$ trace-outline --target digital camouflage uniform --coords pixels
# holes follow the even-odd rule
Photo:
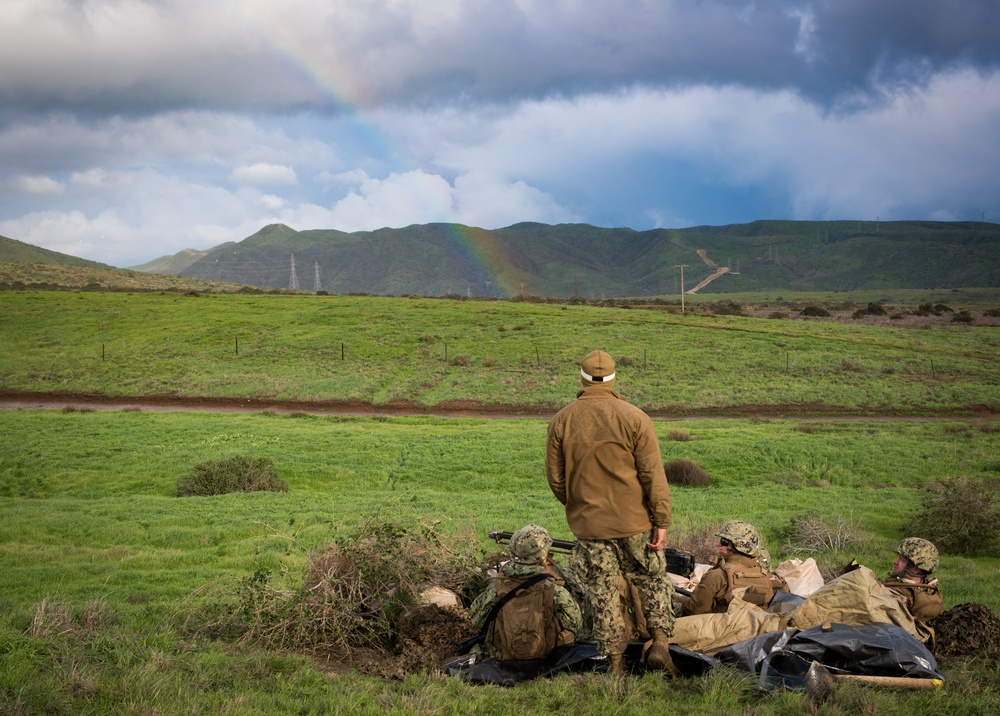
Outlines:
[[[566,575],[575,580],[575,575],[548,560],[548,552],[552,541],[545,529],[536,525],[529,525],[515,532],[510,541],[511,561],[505,563],[500,570],[503,578],[522,582],[543,573],[552,575],[555,582],[553,596],[554,614],[558,624],[558,644],[571,643],[582,628],[583,622],[580,606],[565,585]],[[478,595],[470,607],[470,619],[480,632],[488,629],[487,618],[499,599],[497,583],[500,579],[491,581],[484,591]],[[483,651],[496,658],[503,658],[493,644],[485,643]],[[516,602],[519,597],[515,596],[510,602]],[[576,588],[583,590],[577,582]],[[508,608],[506,604],[501,611]]]
[[[580,540],[574,551],[572,565],[588,586],[590,602],[593,613],[593,637],[598,643],[600,652],[607,654],[623,652],[628,640],[622,612],[620,586],[623,575],[638,590],[648,630],[661,629],[668,635],[673,634],[674,620],[672,605],[674,589],[666,569],[666,558],[662,550],[655,551],[648,548],[650,533],[641,533],[630,537],[608,540]]]

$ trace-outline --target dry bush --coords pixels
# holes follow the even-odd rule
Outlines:
[[[801,316],[812,317],[829,317],[831,314],[824,308],[816,306],[806,306],[800,313]]]
[[[194,633],[265,645],[270,648],[320,651],[345,657],[357,650],[389,651],[399,635],[399,617],[417,606],[420,592],[430,584],[462,593],[480,562],[473,551],[476,540],[471,533],[458,535],[446,542],[433,526],[408,528],[386,522],[370,522],[362,526],[355,537],[321,547],[311,554],[300,586],[286,586],[288,578],[264,568],[232,585],[209,585],[194,596],[209,595],[192,607],[185,626]]]
[[[668,483],[675,486],[710,486],[710,475],[695,462],[689,459],[676,459],[663,463]]]
[[[451,360],[452,365],[460,367],[464,367],[469,365],[470,360],[468,356],[462,355],[457,355]]]
[[[799,432],[806,434],[814,434],[817,430],[815,426],[811,424],[807,423],[802,423],[793,427],[793,429]]]
[[[767,317],[770,319],[787,319],[789,314],[784,311],[774,311],[769,313]]]
[[[717,535],[719,525],[696,524],[683,532],[681,537],[674,546],[680,550],[694,555],[696,562],[703,564],[713,564],[718,556],[719,537]]]
[[[791,522],[782,532],[785,543],[781,551],[787,553],[844,552],[855,548],[871,540],[871,535],[861,530],[859,518],[825,517],[815,512],[792,518]]]
[[[678,429],[674,429],[676,430],[671,430],[668,434],[669,439],[673,441],[682,442],[686,442],[691,439],[691,435],[688,430]]]
[[[864,372],[863,364],[857,360],[846,358],[841,361],[841,363],[838,369],[843,372],[857,372],[859,373]]]
[[[493,367],[495,364],[495,360],[490,356],[484,356],[483,363],[484,367]]]
[[[965,477],[958,477],[935,482],[928,486],[923,498],[922,510],[907,527],[909,533],[921,535],[932,542],[943,552],[966,555],[993,554],[1000,541],[1000,509],[995,494],[1000,484],[995,480],[971,480]]]
[[[274,463],[271,459],[262,457],[236,456],[201,462],[193,468],[191,474],[178,478],[178,496],[206,496],[242,492],[266,491],[285,492],[289,490],[288,485],[276,475]]]
[[[627,356],[621,356],[617,361],[617,365],[623,367],[630,367],[634,365],[635,361],[631,358]]]
[[[110,625],[117,621],[116,615],[111,612],[103,600],[93,600],[77,611],[69,604],[57,601],[53,602],[46,598],[36,604],[28,634],[34,638],[42,637],[65,636],[80,639],[94,634],[99,628]]]

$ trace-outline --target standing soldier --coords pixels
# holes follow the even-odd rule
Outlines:
[[[609,658],[609,670],[616,675],[624,675],[624,651],[628,638],[620,606],[620,583],[623,575],[637,588],[652,642],[647,657],[647,667],[676,673],[667,647],[675,625],[672,608],[673,587],[666,570],[664,549],[671,520],[671,496],[652,419],[613,390],[616,364],[609,354],[597,349],[586,356],[581,363],[581,388],[575,401],[559,411],[549,424],[546,447],[546,474],[551,491],[565,507],[568,526],[580,542],[573,552],[582,580],[587,583],[594,621],[593,632],[600,652]]]

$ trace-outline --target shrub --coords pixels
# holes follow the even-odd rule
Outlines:
[[[695,462],[689,459],[676,459],[664,463],[664,468],[668,482],[672,485],[679,486],[692,486],[707,487],[710,483],[710,475]]]
[[[860,529],[860,520],[841,516],[835,518],[823,516],[814,512],[792,518],[789,524],[782,532],[785,542],[782,552],[800,552],[811,553],[824,551],[841,552],[855,548],[871,540],[871,535]]]
[[[744,316],[743,307],[739,303],[729,300],[731,301],[723,301],[710,305],[712,312],[718,315]]]
[[[460,534],[447,542],[432,526],[407,527],[379,521],[363,525],[357,535],[324,545],[310,555],[308,566],[298,586],[270,569],[261,569],[239,580],[234,588],[216,585],[215,599],[209,601],[209,608],[193,609],[184,626],[196,633],[241,639],[279,649],[314,649],[339,655],[355,654],[357,649],[375,649],[386,652],[401,638],[400,621],[418,603],[420,591],[428,585],[436,585],[464,595],[477,573],[476,541],[472,534]],[[468,630],[454,641],[470,635],[475,630],[464,620]],[[389,654],[381,653],[380,660],[385,661]],[[463,620],[456,612],[453,619]]]
[[[783,311],[775,311],[768,314],[768,319],[787,319],[789,314]]]
[[[800,311],[800,316],[813,317],[829,317],[830,313],[826,310],[817,306],[807,306]]]
[[[993,309],[989,309],[983,312],[983,317],[1000,317],[1000,308],[995,308]]]
[[[493,367],[495,364],[495,360],[490,356],[485,356],[483,362],[484,366],[487,367]]]
[[[276,476],[273,460],[269,458],[242,456],[205,461],[196,465],[188,476],[183,476],[178,479],[178,496],[206,496],[242,492],[266,491],[279,492],[287,492],[289,488],[286,483]]]
[[[633,366],[636,362],[631,358],[626,356],[622,356],[617,361],[617,366],[628,367]]]
[[[973,320],[973,316],[966,310],[962,310],[955,313],[952,317],[951,322],[958,322],[971,323]]]
[[[966,555],[991,554],[1000,543],[1000,508],[994,495],[998,485],[996,481],[973,481],[963,476],[934,482],[927,487],[922,502],[922,510],[907,527],[908,533],[922,536],[931,541],[943,552]]]
[[[859,319],[869,315],[879,316],[883,316],[887,314],[884,308],[879,303],[869,302],[866,307],[862,309],[858,309],[852,314],[852,318]]]
[[[718,525],[707,526],[702,524],[684,532],[675,546],[679,550],[693,554],[697,563],[706,564],[712,564],[718,556],[719,538],[716,533],[720,530]]]
[[[464,367],[469,365],[469,360],[468,356],[462,355],[455,355],[451,362],[453,366]]]
[[[853,359],[844,358],[840,363],[839,370],[843,372],[864,372],[864,368],[861,362]]]
[[[673,441],[681,442],[685,442],[691,440],[691,435],[688,430],[678,429],[674,429],[676,430],[671,430],[668,434],[669,439]]]

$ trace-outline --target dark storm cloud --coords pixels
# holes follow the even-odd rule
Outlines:
[[[739,2],[732,0],[648,0],[556,2],[549,0],[495,0],[491,2],[416,2],[377,3],[256,0],[197,3],[186,0],[123,3],[118,0],[32,2],[11,0],[0,11],[0,101],[34,109],[92,107],[97,111],[126,112],[182,107],[286,109],[334,104],[339,99],[371,106],[383,103],[441,104],[461,99],[499,101],[606,89],[626,85],[680,86],[732,84],[763,89],[791,89],[824,103],[861,91],[883,91],[886,84],[920,83],[937,71],[960,64],[993,69],[1000,61],[1000,11],[993,0],[858,0]]]

